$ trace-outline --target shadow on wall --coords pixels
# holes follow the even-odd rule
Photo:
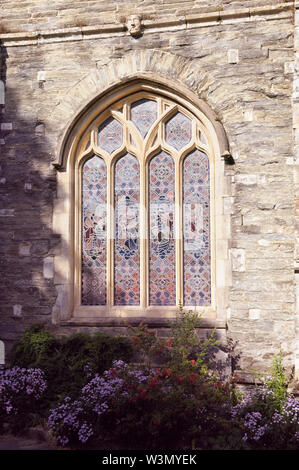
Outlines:
[[[21,91],[10,88],[6,81],[6,61],[10,59],[5,49],[0,43],[2,96],[1,112],[0,179],[0,271],[1,280],[0,311],[0,340],[4,342],[6,357],[15,339],[21,335],[25,328],[35,322],[50,323],[52,308],[57,296],[54,284],[54,268],[49,275],[48,265],[59,248],[61,236],[52,232],[52,220],[53,201],[56,193],[56,171],[52,166],[43,123],[37,120],[37,113],[34,104],[28,113],[21,111],[18,100]],[[34,103],[34,95],[41,92],[36,84],[36,89],[30,90],[32,102]]]

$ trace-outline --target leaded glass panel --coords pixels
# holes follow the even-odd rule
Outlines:
[[[145,138],[149,130],[154,123],[157,119],[158,114],[157,113],[157,105],[156,101],[145,99],[141,99],[131,105],[131,120],[135,125],[139,131],[142,137]]]
[[[149,267],[149,299],[150,305],[176,305],[175,267],[175,251],[174,228],[175,200],[175,178],[174,163],[172,157],[162,151],[150,161],[149,172],[149,204],[150,218]]]
[[[106,201],[106,188],[107,184],[106,175],[106,166],[104,161],[96,156],[94,156],[84,163],[82,170],[82,293],[82,305],[106,305]]]
[[[182,113],[178,112],[171,118],[166,122],[165,129],[165,139],[168,144],[173,147],[177,150],[180,150],[190,142],[192,137],[192,122]]]
[[[140,190],[140,176],[139,163],[133,155],[127,154],[118,160],[115,166],[115,187],[114,191],[115,211],[115,232],[114,255],[114,305],[139,305],[140,301],[140,263],[139,240],[139,212]]]
[[[102,149],[111,154],[122,146],[123,140],[123,128],[121,124],[115,119],[110,117],[98,128],[98,144]]]
[[[210,198],[209,169],[209,161],[206,154],[198,150],[194,150],[184,159],[183,170],[184,232],[184,305],[205,305],[210,303],[211,299],[210,256],[210,242],[209,229],[210,211],[209,202]]]

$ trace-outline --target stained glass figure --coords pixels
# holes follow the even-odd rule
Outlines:
[[[149,130],[154,123],[157,119],[158,114],[157,105],[156,101],[146,99],[142,99],[137,101],[131,105],[131,120],[137,128],[143,138],[145,138]]]
[[[98,146],[110,154],[120,148],[123,142],[123,128],[121,124],[117,120],[112,117],[110,117],[104,121],[98,129]]]
[[[196,149],[185,158],[183,165],[183,190],[184,212],[184,305],[195,305],[199,306],[209,304],[211,300],[210,256],[210,213],[209,202],[210,198],[209,189],[209,161],[206,154]]]
[[[174,228],[175,200],[175,172],[173,159],[163,151],[151,159],[149,167],[149,208],[150,214],[149,218],[150,224],[149,263],[149,301],[150,305],[176,305],[175,266],[175,251]]]
[[[181,150],[185,146],[191,141],[192,133],[192,125],[191,120],[187,118],[184,114],[178,112],[171,118],[166,122],[165,127],[165,139],[168,144],[173,147],[177,150]]]
[[[82,288],[81,292],[82,296],[81,300],[83,305],[106,305],[106,187],[107,183],[106,176],[106,166],[104,161],[100,157],[94,156],[84,163],[82,170]]]
[[[140,262],[139,239],[139,213],[140,191],[139,185],[140,173],[138,160],[132,155],[128,153],[118,160],[115,166],[115,188],[114,192],[115,210],[115,231],[114,254],[114,305],[139,305],[140,301]]]

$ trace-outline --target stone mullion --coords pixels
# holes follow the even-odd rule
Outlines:
[[[149,278],[148,265],[148,239],[149,241],[148,232],[148,206],[147,183],[147,169],[144,158],[142,158],[140,164],[140,209],[139,213],[140,221],[140,304],[141,308],[145,309],[147,307],[148,303],[149,290],[148,289]]]
[[[184,290],[183,281],[183,268],[184,270],[183,261],[183,207],[182,184],[182,163],[180,159],[175,159],[175,252],[176,274],[176,302],[177,306],[183,305],[183,294]]]
[[[109,311],[113,305],[114,297],[114,251],[115,229],[115,218],[114,195],[114,166],[110,162],[110,166],[107,164],[107,251],[106,255],[107,257],[106,268],[107,290],[107,307]]]

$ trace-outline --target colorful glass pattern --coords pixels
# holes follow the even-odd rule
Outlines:
[[[139,305],[140,301],[140,263],[139,240],[139,229],[140,175],[139,164],[136,158],[132,154],[127,154],[118,160],[115,166],[115,190],[114,194],[115,202],[115,231],[114,254],[114,305]]]
[[[143,138],[145,138],[149,130],[154,123],[157,119],[158,114],[157,113],[157,105],[156,101],[145,99],[141,99],[131,105],[131,120],[137,128]]]
[[[185,158],[183,166],[183,190],[184,212],[184,304],[189,306],[194,305],[200,306],[210,304],[211,300],[210,252],[210,230],[209,226],[210,214],[209,202],[210,198],[209,189],[209,161],[207,155],[196,149]]]
[[[150,305],[176,305],[175,269],[175,251],[174,228],[175,200],[175,172],[173,159],[163,151],[151,159],[149,167],[149,188],[150,232],[149,255],[149,301]]]
[[[165,125],[165,139],[167,143],[174,148],[179,151],[191,141],[192,133],[192,124],[190,120],[186,116],[179,112],[168,120]]]
[[[82,292],[82,296],[81,300],[83,305],[106,305],[106,187],[107,183],[106,176],[106,166],[104,161],[100,157],[94,156],[84,163],[82,171]]]
[[[98,144],[100,148],[101,148],[110,154],[120,148],[123,142],[123,128],[121,124],[115,119],[110,117],[102,123],[98,130]]]

